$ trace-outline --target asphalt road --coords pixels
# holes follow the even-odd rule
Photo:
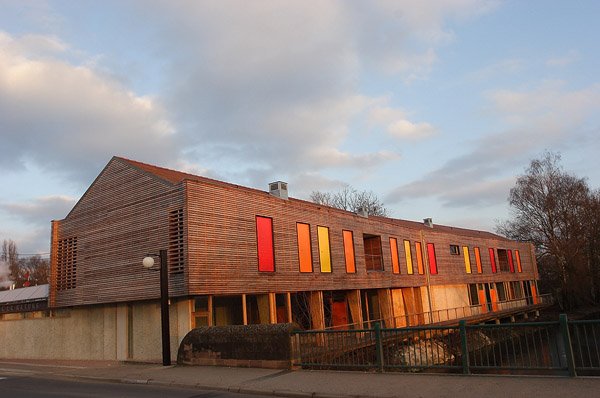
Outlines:
[[[120,397],[145,398],[246,398],[261,398],[257,395],[250,395],[238,394],[225,391],[213,391],[135,384],[127,384],[65,379],[51,379],[46,377],[9,375],[0,373],[0,398],[24,398],[57,397],[72,398],[77,397],[86,398],[107,397],[116,398]]]

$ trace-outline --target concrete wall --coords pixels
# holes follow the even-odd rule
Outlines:
[[[161,349],[160,306],[158,302],[147,303],[108,305],[74,308],[59,311],[56,316],[42,318],[7,320],[0,321],[0,358],[7,359],[72,359],[95,360],[126,360],[158,362],[162,359]],[[173,303],[170,308],[172,360],[176,360],[178,345],[191,328],[190,322],[189,299]]]

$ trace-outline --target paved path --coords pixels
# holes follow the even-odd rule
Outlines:
[[[123,383],[136,383],[162,386],[167,385],[215,390],[299,398],[372,397],[487,397],[541,397],[545,398],[588,397],[600,397],[600,378],[581,378],[524,376],[478,376],[415,374],[347,372],[337,371],[288,371],[251,368],[199,367],[177,366],[165,367],[155,364],[140,364],[94,361],[32,361],[0,360],[0,377],[14,375],[41,374],[52,377],[79,378],[90,380],[102,380]]]

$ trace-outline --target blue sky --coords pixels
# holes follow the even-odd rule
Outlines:
[[[14,1],[0,0],[0,238],[15,240],[22,253],[48,253],[50,220],[63,218],[113,154],[262,189],[272,180],[288,180],[291,197],[306,198],[312,190],[334,190],[346,183],[377,193],[390,209],[393,217],[416,220],[431,216],[438,223],[489,230],[509,215],[507,197],[517,175],[546,149],[561,152],[565,169],[588,179],[593,188],[600,186],[597,156],[600,150],[600,53],[598,49],[600,3],[596,1],[485,1],[481,0],[397,1]]]

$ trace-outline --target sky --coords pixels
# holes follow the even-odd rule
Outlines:
[[[269,181],[287,180],[291,197],[306,199],[313,190],[334,191],[346,184],[378,194],[394,218],[417,220],[432,216],[434,223],[493,231],[497,221],[510,217],[507,198],[517,176],[546,150],[560,152],[564,169],[588,180],[590,187],[600,188],[600,98],[599,1],[542,0],[516,1],[463,0],[283,1],[168,1],[154,0],[54,1],[0,0],[0,239],[14,239],[21,254],[49,253],[50,221],[64,217],[114,155],[266,190]]]

